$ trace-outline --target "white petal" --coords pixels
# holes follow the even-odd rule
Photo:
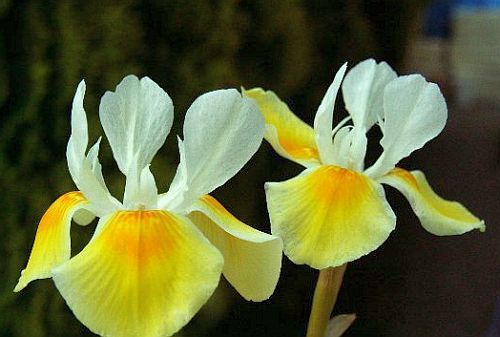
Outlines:
[[[88,143],[88,131],[87,120],[83,104],[86,87],[84,79],[79,84],[72,102],[71,121],[71,133],[67,147],[67,157],[68,167],[73,180],[76,185],[78,178],[78,174],[82,159],[84,158]]]
[[[441,132],[445,125],[447,117],[447,108],[444,98],[436,84],[427,82],[421,75],[401,76],[389,83],[384,89],[384,121],[381,126],[383,136],[380,142],[384,150],[381,156],[373,166],[367,169],[366,174],[375,177],[379,177],[392,169],[402,159],[421,147],[428,141],[435,137]]]
[[[193,202],[201,196],[210,192],[223,184],[238,172],[257,150],[263,138],[264,132],[264,119],[253,100],[242,96],[234,89],[212,91],[198,97],[187,111],[184,124],[184,134],[185,162],[179,165],[185,165],[186,171],[186,183],[189,190],[189,197]]]
[[[366,131],[364,127],[346,126],[339,129],[339,131],[334,135],[333,149],[332,164],[345,168],[361,172],[364,167],[364,161],[367,145]]]
[[[73,102],[71,120],[71,135],[69,139],[66,152],[68,165],[69,170],[75,184],[90,202],[88,209],[93,213],[99,216],[105,215],[111,211],[120,208],[121,204],[114,198],[110,194],[105,185],[101,183],[102,176],[99,171],[96,175],[93,169],[101,171],[97,159],[98,145],[94,145],[89,154],[88,159],[85,155],[88,142],[88,135],[86,114],[83,105],[83,100],[85,92],[85,84],[82,80],[77,89]]]
[[[358,64],[347,73],[342,85],[342,92],[346,108],[352,117],[353,121],[356,126],[363,126],[368,130],[377,120],[379,116],[383,116],[383,89],[388,83],[397,77],[396,73],[387,63],[383,62],[378,64],[372,59],[368,59]]]
[[[181,211],[181,206],[184,202],[184,197],[187,192],[188,188],[187,183],[187,174],[184,145],[180,137],[177,137],[178,143],[180,162],[177,168],[176,173],[174,177],[167,193],[162,194],[158,196],[158,209],[165,209],[171,211]]]
[[[99,111],[101,122],[112,149],[116,161],[121,171],[127,175],[131,165],[137,164],[139,171],[149,164],[158,150],[163,144],[171,128],[173,119],[173,103],[169,96],[153,81],[146,76],[140,80],[131,74],[123,79],[114,92],[106,92],[101,100]],[[137,163],[132,162],[137,155]]]
[[[316,140],[321,160],[323,164],[328,164],[332,163],[333,147],[332,135],[333,123],[333,111],[337,94],[347,67],[347,63],[345,62],[337,72],[333,81],[326,93],[317,111],[314,122],[314,129],[316,133]]]

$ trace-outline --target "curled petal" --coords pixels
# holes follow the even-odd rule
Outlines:
[[[333,148],[332,136],[333,124],[333,112],[338,91],[347,68],[347,63],[344,63],[337,72],[332,83],[328,89],[317,111],[314,121],[314,130],[316,134],[316,140],[322,164],[332,164]]]
[[[355,260],[379,247],[388,237],[395,226],[395,216],[387,202],[381,185],[363,174],[334,166],[322,166],[304,171],[301,175],[281,183],[266,183],[266,198],[271,221],[272,233],[283,239],[285,254],[296,264],[306,264],[317,269],[339,266],[345,263]]]
[[[246,300],[261,301],[269,298],[273,293],[279,278],[282,258],[282,241],[277,237],[259,231],[241,222],[230,213],[215,199],[208,195],[204,195],[195,205],[189,217],[205,235],[222,253],[225,261],[223,273],[226,278]]]
[[[314,130],[292,113],[287,105],[272,91],[265,91],[260,88],[256,88],[249,90],[244,90],[243,94],[255,100],[265,119],[266,127],[265,138],[279,155],[296,162],[306,167],[314,166],[319,164],[319,155],[315,139]]]
[[[84,96],[86,87],[84,81],[81,81],[78,87],[73,100],[71,116],[71,135],[68,141],[66,154],[69,171],[73,180],[78,188],[85,196],[90,203],[88,206],[89,210],[93,213],[101,216],[121,207],[120,202],[111,196],[104,182],[101,171],[101,166],[98,160],[98,155],[100,139],[91,147],[86,157],[85,154],[88,143],[87,119],[83,104]]]
[[[30,282],[37,279],[50,278],[52,269],[66,261],[69,260],[71,252],[70,231],[71,220],[76,211],[82,210],[89,203],[81,192],[75,191],[64,194],[59,197],[48,209],[43,216],[39,223],[31,253],[26,268],[21,272],[21,276],[14,290],[16,292],[20,291]]]
[[[223,263],[222,255],[205,239],[201,233],[188,219],[162,211],[119,211],[101,219],[92,241],[77,255],[67,262],[53,270],[53,278],[56,286],[78,319],[92,331],[102,336],[121,337],[133,337],[138,336],[151,337],[170,336],[187,323],[212,294],[218,283]]]
[[[474,229],[485,230],[485,226],[484,222],[476,217],[462,205],[455,201],[449,201],[442,198],[435,193],[427,181],[424,174],[419,171],[412,171],[410,172],[400,168],[395,168],[390,173],[379,179],[380,182],[387,184],[399,190],[408,200],[412,208],[419,219],[423,227],[429,232],[436,235],[455,235],[464,233]]]

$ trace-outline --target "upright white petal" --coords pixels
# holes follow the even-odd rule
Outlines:
[[[397,77],[396,73],[387,63],[383,62],[377,64],[374,59],[368,59],[358,64],[347,73],[342,85],[342,92],[346,108],[351,116],[355,125],[365,127],[368,131],[377,120],[379,116],[383,116],[383,91],[385,86],[391,81]]]
[[[187,183],[187,174],[184,145],[180,137],[177,137],[178,141],[179,155],[179,160],[180,162],[177,168],[176,173],[171,183],[168,191],[158,196],[158,209],[167,209],[171,211],[177,210],[184,202],[184,198],[187,193],[188,188]]]
[[[444,98],[436,84],[427,82],[421,75],[401,76],[389,83],[384,89],[384,120],[381,126],[383,136],[380,142],[383,148],[383,153],[374,165],[366,170],[366,174],[374,177],[378,177],[391,170],[401,159],[406,157],[414,151],[420,148],[428,141],[432,139],[440,133],[444,127],[447,117],[447,108]]]
[[[123,79],[117,87],[115,92],[106,92],[101,100],[99,111],[101,122],[112,149],[114,157],[120,169],[126,176],[132,164],[137,164],[139,172],[149,164],[156,153],[163,144],[170,130],[173,120],[173,103],[169,96],[153,81],[147,77],[143,77],[140,81],[136,76],[130,75]],[[137,156],[137,163],[133,161]]]
[[[263,138],[264,132],[264,120],[254,101],[243,96],[234,89],[227,89],[210,92],[198,97],[187,111],[184,123],[184,162],[182,162],[182,154],[180,165],[185,167],[185,188],[176,187],[180,191],[184,191],[182,196],[186,204],[193,202],[203,195],[209,193],[223,184],[238,172],[258,149]]]
[[[101,216],[121,207],[121,204],[114,198],[110,194],[103,180],[97,158],[98,144],[94,145],[90,151],[88,157],[85,156],[86,149],[88,144],[88,134],[86,114],[83,106],[83,102],[85,91],[85,82],[81,81],[78,87],[73,100],[71,119],[71,135],[69,139],[66,152],[69,171],[75,184],[90,202],[88,209],[96,215]]]
[[[366,130],[364,127],[352,126],[343,126],[334,135],[332,163],[331,164],[355,171],[361,172],[364,168],[364,160],[366,152],[367,143]]]
[[[345,62],[337,72],[332,83],[328,89],[317,111],[314,122],[314,128],[316,135],[316,140],[321,160],[323,164],[328,164],[332,163],[333,147],[332,135],[333,123],[333,111],[337,94],[347,67],[347,63]]]

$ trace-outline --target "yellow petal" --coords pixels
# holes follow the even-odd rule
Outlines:
[[[187,323],[212,294],[218,283],[224,259],[217,250],[188,219],[163,211],[118,211],[102,219],[92,240],[80,253],[64,264],[53,270],[53,278],[56,286],[77,318],[92,331],[102,336],[111,337],[151,337],[170,336]]]
[[[266,198],[271,221],[272,233],[282,238],[284,242],[284,253],[296,264],[306,264],[317,269],[339,266],[345,263],[355,260],[379,247],[388,237],[395,226],[395,216],[387,202],[381,185],[363,174],[334,166],[319,166],[321,167],[306,170],[300,175],[284,182],[276,183],[266,183]]]
[[[269,298],[273,293],[279,278],[282,258],[282,241],[277,237],[259,231],[241,222],[230,213],[215,199],[209,195],[205,195],[194,205],[194,211],[189,216],[190,218],[213,244],[222,252],[225,261],[223,273],[226,278],[246,300],[261,301]]]
[[[458,202],[445,200],[436,194],[428,183],[423,173],[419,171],[414,171],[410,172],[400,168],[395,168],[388,174],[378,180],[399,190],[409,201],[412,208],[419,219],[423,227],[429,232],[436,235],[453,235],[462,234],[471,230],[476,229],[485,230],[484,222],[476,217],[462,205]]]
[[[20,291],[30,282],[37,279],[50,278],[52,269],[66,261],[70,258],[71,251],[70,230],[71,220],[75,212],[89,203],[80,191],[73,191],[65,194],[59,197],[48,209],[43,216],[39,223],[31,253],[26,268],[21,272],[21,276],[14,290],[16,292]]]
[[[265,91],[260,88],[243,91],[243,94],[255,100],[265,119],[266,127],[265,139],[271,144],[277,153],[286,158],[294,161],[306,167],[314,166],[319,164],[319,155],[316,143],[314,130],[292,113],[287,105],[272,91]]]

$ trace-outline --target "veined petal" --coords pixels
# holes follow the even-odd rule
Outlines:
[[[317,111],[314,121],[314,130],[316,134],[316,141],[318,148],[322,164],[332,164],[333,148],[332,132],[333,128],[333,112],[338,91],[347,68],[347,63],[344,63],[337,72],[332,83],[328,89]]]
[[[381,185],[363,174],[334,166],[322,166],[304,171],[301,175],[281,183],[266,183],[266,195],[271,224],[272,233],[283,239],[285,254],[296,264],[306,264],[317,269],[339,266],[345,263],[355,260],[379,247],[388,237],[395,226],[395,216],[387,202]]]
[[[445,100],[437,84],[427,82],[421,75],[400,76],[385,86],[384,93],[384,119],[380,126],[383,134],[380,144],[383,148],[383,153],[373,166],[367,169],[365,173],[373,178],[378,178],[393,169],[398,162],[409,155],[414,151],[421,148],[424,144],[438,135],[444,128],[447,117],[447,109]]]
[[[173,103],[167,93],[148,77],[143,77],[140,81],[136,76],[130,75],[123,79],[117,87],[115,92],[106,92],[102,98],[99,108],[99,113],[102,125],[109,141],[116,161],[120,170],[127,175],[131,165],[137,165],[138,173],[151,162],[154,156],[165,141],[173,122]]]
[[[342,92],[346,108],[351,116],[355,126],[362,127],[369,130],[377,120],[383,116],[383,90],[388,83],[397,77],[396,72],[385,62],[378,63],[372,59],[368,59],[358,64],[347,73],[342,84]]]
[[[103,219],[91,242],[76,256],[53,271],[53,276],[56,286],[78,319],[92,331],[102,336],[113,337],[133,337],[138,336],[151,337],[170,336],[187,323],[212,294],[218,283],[224,260],[218,251],[188,219],[162,211],[118,211]]]
[[[282,258],[282,241],[277,237],[259,231],[241,222],[230,213],[215,199],[209,195],[205,195],[194,205],[189,217],[205,235],[222,253],[225,261],[223,273],[226,278],[246,300],[261,301],[269,298],[273,293],[279,278]]]
[[[21,276],[14,290],[16,292],[20,291],[30,282],[37,279],[50,278],[52,269],[57,266],[69,260],[71,252],[70,231],[71,219],[76,211],[82,209],[89,203],[80,191],[73,191],[65,194],[58,198],[48,209],[43,216],[39,223],[31,253],[26,268],[21,272]]]
[[[292,113],[287,104],[280,100],[278,96],[272,91],[265,91],[260,88],[255,88],[250,90],[244,90],[243,94],[255,100],[264,117],[266,125],[266,129],[265,138],[279,155],[296,162],[306,167],[315,166],[319,165],[319,155],[316,143],[314,130]]]
[[[419,219],[423,227],[429,232],[436,235],[455,235],[464,233],[474,229],[485,230],[485,226],[484,222],[476,217],[462,205],[455,201],[449,201],[442,198],[436,194],[428,183],[423,173],[419,171],[412,171],[410,172],[400,168],[395,168],[388,174],[379,179],[380,182],[387,184],[399,190],[408,200],[412,208]]]
[[[223,184],[232,177],[242,168],[258,149],[262,141],[264,133],[264,121],[254,101],[243,96],[234,89],[212,91],[203,95],[196,99],[186,113],[183,130],[184,136],[184,154],[185,162],[179,165],[185,165],[186,183],[192,202],[196,201],[199,197],[212,191]]]

